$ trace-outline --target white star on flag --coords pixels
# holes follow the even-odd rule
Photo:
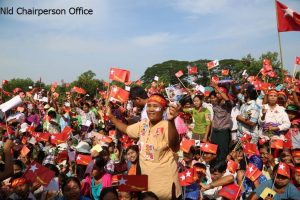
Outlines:
[[[56,138],[53,134],[51,137],[51,139],[55,139]]]
[[[189,170],[186,174],[186,177],[191,177],[191,172]]]
[[[285,17],[288,16],[293,17],[293,13],[294,11],[292,9],[288,8],[287,9],[283,9],[285,13],[284,15]]]
[[[119,181],[119,185],[126,185],[126,181],[128,181],[122,177]]]
[[[110,70],[112,71],[109,73],[114,74],[114,70]]]
[[[78,157],[77,155],[77,160],[80,160],[81,159],[80,154]]]
[[[207,148],[208,146],[208,144],[204,144],[206,145],[203,147]]]
[[[40,134],[36,134],[36,137],[40,137]]]
[[[38,168],[37,169],[36,164],[35,164],[31,166],[30,170],[33,172],[35,172]]]
[[[185,176],[183,175],[180,177],[183,182],[185,180]]]
[[[253,170],[253,168],[252,166],[249,168],[250,174]]]
[[[280,163],[279,167],[282,171],[283,170],[285,166],[281,164]]]

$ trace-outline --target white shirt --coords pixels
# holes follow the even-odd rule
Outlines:
[[[276,104],[275,108],[271,110],[271,109],[268,104],[264,104],[263,106],[267,111],[264,120],[261,120],[262,115],[262,109],[260,111],[260,115],[258,121],[261,126],[264,124],[262,123],[275,123],[279,124],[278,127],[280,131],[285,131],[289,129],[291,125],[290,121],[284,107],[280,106]]]

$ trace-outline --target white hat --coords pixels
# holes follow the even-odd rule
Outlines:
[[[57,146],[60,152],[61,151],[66,150],[68,147],[67,143],[62,143],[58,145]]]
[[[27,123],[22,123],[21,125],[20,132],[23,133],[27,131],[28,125]]]
[[[75,146],[76,151],[80,152],[81,153],[90,153],[91,146],[90,148],[90,146],[87,142],[81,141],[81,143],[80,141],[76,147]]]
[[[69,102],[65,102],[64,105],[64,106],[69,107],[70,107],[70,103]]]
[[[50,108],[50,106],[51,105],[47,104],[44,106],[44,110],[45,108],[46,110]]]

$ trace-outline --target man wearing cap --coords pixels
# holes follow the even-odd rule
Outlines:
[[[161,200],[174,198],[173,193],[178,198],[181,194],[181,188],[179,184],[177,164],[174,155],[179,149],[179,138],[178,133],[175,127],[174,120],[163,120],[163,114],[167,106],[167,102],[165,98],[158,94],[153,94],[147,101],[147,112],[148,118],[129,126],[116,119],[112,114],[110,108],[108,108],[107,115],[119,130],[127,134],[132,138],[139,138],[140,148],[140,155],[139,159],[142,173],[148,175],[148,190],[154,192]],[[170,112],[173,117],[177,114],[171,107]]]

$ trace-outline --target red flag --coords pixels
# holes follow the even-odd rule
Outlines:
[[[16,94],[22,91],[22,89],[20,88],[15,88],[13,91],[14,94]]]
[[[191,66],[193,67],[188,67],[188,74],[197,74],[198,72],[198,68],[195,66]]]
[[[89,155],[78,154],[76,159],[76,163],[79,165],[88,165],[92,159],[93,158]]]
[[[284,143],[284,141],[279,139],[273,139],[271,144],[271,148],[279,149],[283,149]]]
[[[182,143],[181,141],[181,146],[180,146],[182,151],[187,153],[189,152],[191,147],[194,145],[195,145],[195,140],[183,138]]]
[[[112,98],[115,100],[120,102],[123,103],[127,101],[128,101],[129,96],[129,92],[117,86],[112,86],[110,96]]]
[[[211,154],[215,154],[217,153],[218,145],[210,143],[206,142],[208,143],[204,143],[203,145],[203,142],[201,147],[200,145],[200,150],[204,152],[211,153]]]
[[[272,78],[275,78],[277,76],[276,72],[272,71],[270,71],[267,75]]]
[[[51,86],[51,89],[55,90],[57,88],[58,84],[57,82],[53,82]]]
[[[223,69],[225,70],[222,70],[221,74],[222,72],[222,76],[228,76],[229,74],[229,70],[227,69]]]
[[[290,169],[289,165],[285,164],[287,163],[280,162],[278,166],[277,174],[279,174],[287,177],[290,178]]]
[[[219,80],[220,79],[216,76],[213,76],[212,78],[212,82],[213,82],[217,84],[218,84]]]
[[[142,81],[141,80],[137,80],[135,83],[138,85],[141,85],[142,83]]]
[[[176,74],[175,72],[175,76],[178,78],[181,78],[179,77],[183,76],[183,74],[184,74],[182,70],[179,70]]]
[[[103,136],[101,140],[103,142],[107,143],[111,143],[113,141],[111,137],[107,136]]]
[[[50,134],[51,133],[41,132],[31,132],[31,134],[34,138],[35,136],[35,138],[38,142],[42,141],[47,142],[49,140]]]
[[[178,173],[178,177],[180,186],[186,186],[190,185],[186,180],[186,176],[185,172],[181,172],[183,173]]]
[[[66,126],[61,133],[53,134],[51,134],[51,138],[50,142],[53,144],[57,145],[63,143],[67,141],[69,137],[72,130],[69,126]]]
[[[74,86],[71,91],[71,92],[75,92],[81,94],[86,94],[86,91],[82,88]]]
[[[246,171],[245,176],[250,179],[250,180],[254,182],[262,173],[256,166],[251,163],[249,163],[249,165],[247,167]]]
[[[249,143],[250,142],[252,138],[251,134],[245,133],[244,133],[240,140],[241,140],[242,143],[247,142]]]
[[[24,145],[21,150],[21,152],[20,152],[22,156],[26,156],[30,151],[30,149],[25,145]]]
[[[234,200],[239,199],[240,196],[242,191],[238,185],[236,184],[228,184],[230,185],[223,186],[221,190],[219,191],[218,196],[223,197],[224,197],[229,200]]]
[[[287,6],[278,1],[276,1],[277,15],[277,19],[278,25],[277,23],[278,28],[278,32],[296,31],[300,31],[300,14],[287,7]]]
[[[6,80],[2,80],[2,85],[4,85],[8,84],[8,81]]]
[[[238,168],[238,164],[234,161],[233,160],[229,160],[227,164],[227,168],[231,173],[235,173]]]
[[[244,153],[249,155],[256,154],[257,152],[257,148],[256,144],[251,143],[247,143],[243,145],[243,147]]]
[[[132,191],[147,191],[148,189],[148,176],[146,175],[120,175],[122,176],[118,176],[118,187],[119,191],[131,192]]]
[[[271,63],[269,59],[263,59],[263,66],[267,66],[272,64]]]
[[[55,172],[51,170],[46,167],[45,167],[37,162],[33,161],[29,167],[26,171],[23,176],[27,179],[31,181],[32,182],[37,182],[44,186],[47,186],[54,176],[55,174]]]
[[[290,76],[285,76],[284,78],[284,82],[289,83],[293,82],[292,81],[292,77]]]
[[[116,68],[111,68],[110,70],[109,79],[112,80],[118,81],[121,82],[128,82],[130,78],[130,71],[122,69]]]
[[[296,62],[294,62],[298,65],[300,65],[300,57],[296,57]]]
[[[208,63],[207,64],[208,70],[209,70],[219,65],[219,61],[217,60],[213,60],[215,61],[212,61]]]

